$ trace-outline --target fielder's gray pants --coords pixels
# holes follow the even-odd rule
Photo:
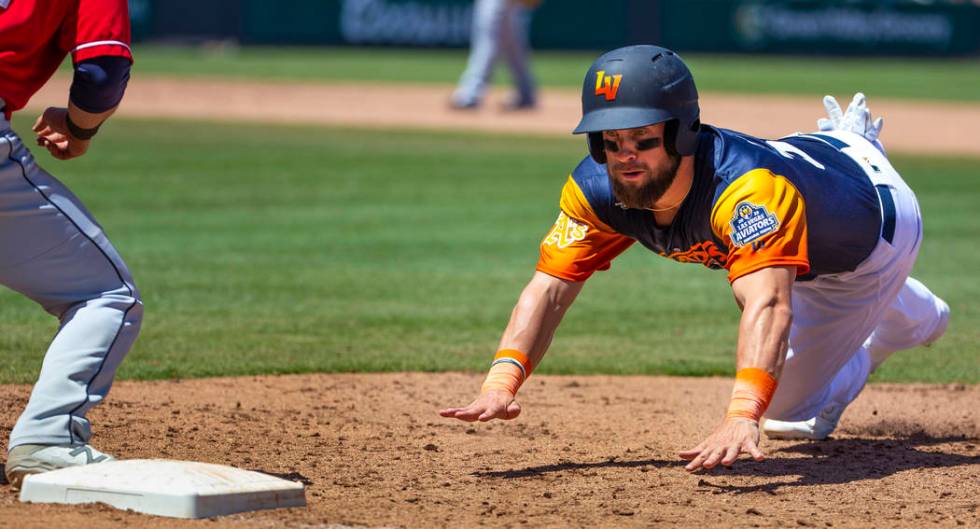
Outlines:
[[[84,414],[104,399],[109,390],[117,368],[131,347],[139,331],[143,310],[142,303],[126,266],[93,217],[66,187],[38,166],[29,151],[0,114],[0,283],[27,296],[60,320],[60,326],[45,355],[40,375],[26,408],[11,432],[8,448],[23,444],[87,444],[92,429]]]
[[[454,102],[461,105],[478,104],[483,96],[492,75],[495,62],[501,53],[507,61],[517,91],[515,103],[534,104],[536,96],[534,81],[528,65],[528,36],[531,14],[528,9],[512,0],[475,0],[471,34],[471,45],[467,65],[453,95]]]

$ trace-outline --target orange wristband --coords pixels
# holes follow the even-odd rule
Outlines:
[[[757,368],[745,368],[737,371],[735,384],[726,417],[739,417],[759,421],[771,401],[777,385],[777,380],[765,370]]]
[[[532,369],[529,359],[525,354],[516,350],[506,349],[498,352],[495,357],[481,390],[481,392],[494,391],[506,391],[514,395],[530,373]]]

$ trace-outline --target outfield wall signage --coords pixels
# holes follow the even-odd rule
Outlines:
[[[472,15],[472,4],[455,2],[437,2],[382,0],[342,0],[340,10],[340,34],[346,42],[354,44],[383,44],[429,46],[461,46],[469,43]]]
[[[852,7],[820,6],[809,9],[800,9],[791,5],[767,5],[760,3],[750,3],[736,7],[733,15],[735,35],[748,49],[788,43],[809,45],[814,42],[853,44],[862,47],[904,45],[924,46],[935,50],[945,50],[951,45],[954,31],[954,24],[951,16],[945,13],[898,12],[880,8],[865,10]]]
[[[921,3],[917,2],[829,1],[746,0],[727,2],[712,0],[693,0],[671,1],[663,0],[661,4],[662,20],[693,20],[700,16],[709,23],[696,33],[681,25],[666,25],[662,28],[664,41],[679,49],[713,51],[728,49],[755,52],[778,52],[840,54],[955,54],[974,53],[980,50],[980,5],[965,3],[956,4],[943,2]]]

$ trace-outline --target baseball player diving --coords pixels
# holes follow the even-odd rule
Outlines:
[[[680,453],[689,471],[733,464],[742,452],[761,461],[760,428],[771,438],[823,439],[833,432],[846,406],[858,396],[871,372],[895,351],[931,343],[944,334],[950,314],[948,305],[909,275],[922,240],[922,223],[915,195],[892,166],[877,140],[882,121],[872,122],[862,94],[857,95],[845,115],[831,98],[824,98],[830,118],[819,121],[821,132],[768,140],[700,123],[698,96],[692,75],[680,57],[668,49],[648,45],[619,48],[599,57],[586,74],[583,89],[583,117],[574,132],[587,134],[589,152],[563,185],[557,222],[541,243],[536,273],[520,295],[479,396],[468,406],[441,410],[440,415],[468,421],[516,418],[522,409],[515,399],[519,387],[540,362],[561,319],[593,272],[608,269],[612,260],[636,242],[664,257],[726,270],[735,299],[742,312],[736,346],[736,378],[725,418],[704,441]]]
[[[60,326],[46,353],[40,373],[25,410],[11,430],[5,467],[6,479],[18,488],[25,475],[68,466],[102,462],[112,458],[88,445],[92,430],[84,414],[106,397],[117,368],[136,339],[142,318],[142,303],[128,269],[92,215],[71,191],[40,167],[20,137],[11,129],[9,120],[52,75],[69,52],[73,56],[74,75],[66,108],[47,108],[33,127],[37,144],[59,160],[68,160],[84,155],[101,124],[114,112],[126,89],[132,58],[129,47],[130,29],[126,0],[0,0],[0,166],[0,283],[27,296],[60,320]]]

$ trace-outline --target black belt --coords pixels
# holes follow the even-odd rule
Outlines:
[[[882,221],[881,237],[885,239],[890,244],[892,244],[895,230],[896,218],[896,213],[894,200],[888,186],[884,185],[874,185],[879,196],[881,205]]]

